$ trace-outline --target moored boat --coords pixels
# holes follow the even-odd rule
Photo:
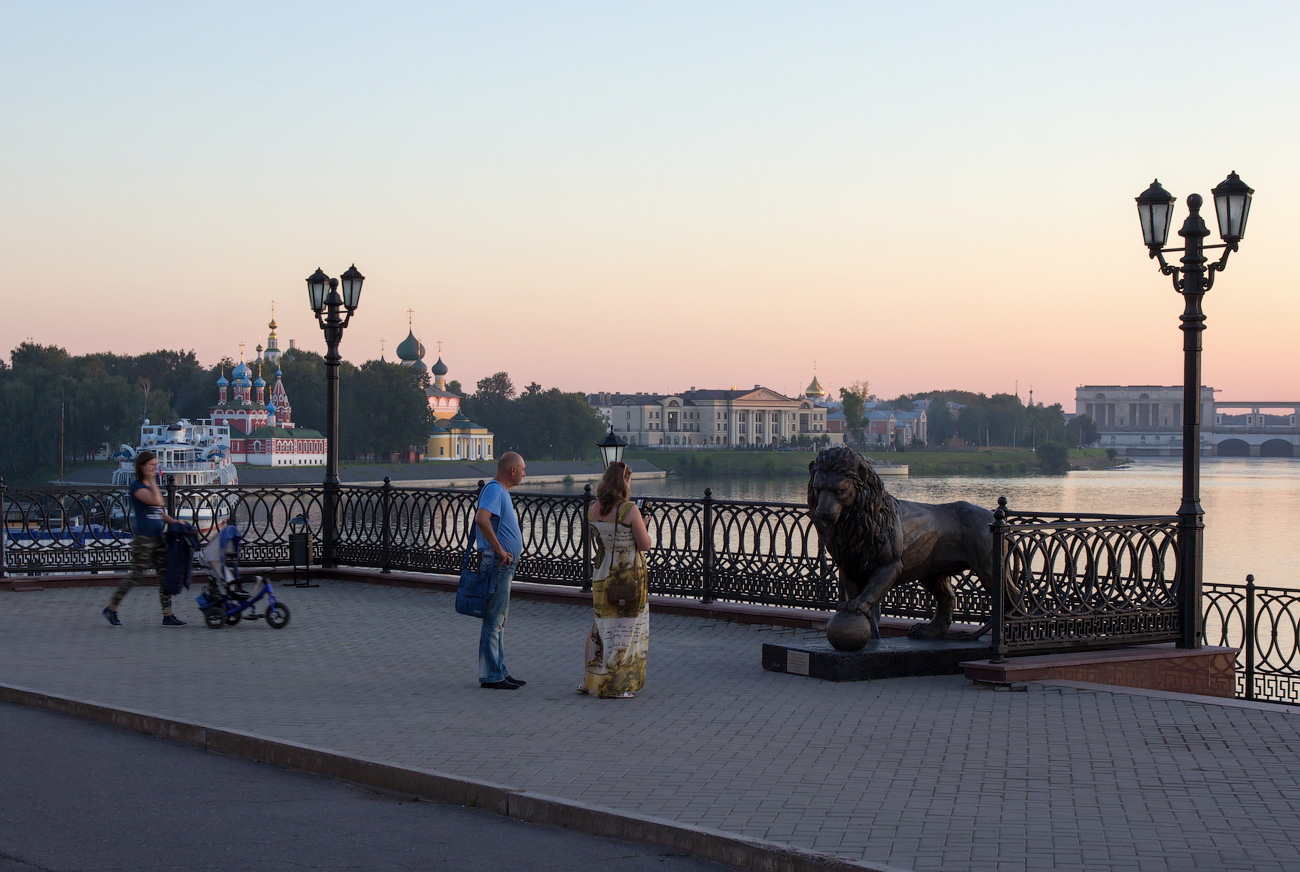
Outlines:
[[[179,486],[230,485],[239,483],[236,467],[229,461],[230,430],[228,426],[189,422],[186,418],[168,425],[151,425],[147,419],[141,429],[140,444],[133,448],[124,444],[116,456],[120,462],[119,468],[113,472],[112,484],[120,486],[129,484],[134,478],[134,459],[141,451],[148,450],[157,455],[160,480],[165,483],[172,479]]]

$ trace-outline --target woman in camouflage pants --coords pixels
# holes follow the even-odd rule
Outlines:
[[[163,538],[164,524],[176,522],[164,509],[164,499],[157,482],[157,457],[152,451],[142,451],[134,459],[136,478],[129,489],[132,508],[132,566],[130,574],[115,591],[109,605],[101,612],[111,625],[120,626],[117,609],[127,592],[134,586],[143,582],[145,572],[152,569],[159,575],[159,587],[163,626],[178,627],[187,625],[172,613],[172,596],[163,589],[161,579],[166,567],[166,549]]]

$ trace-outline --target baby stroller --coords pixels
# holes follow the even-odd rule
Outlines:
[[[239,575],[238,555],[241,536],[232,523],[224,527],[208,544],[197,551],[197,562],[210,579],[207,587],[196,599],[207,627],[217,630],[226,625],[234,626],[243,619],[254,620],[264,617],[271,628],[280,629],[288,624],[290,617],[288,606],[276,599],[268,577],[251,576],[260,586],[253,594],[248,591]],[[257,604],[265,599],[265,612],[257,612]]]

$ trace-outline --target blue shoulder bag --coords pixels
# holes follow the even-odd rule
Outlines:
[[[458,613],[475,617],[483,617],[487,604],[495,592],[495,554],[479,555],[472,539],[463,558],[456,598],[455,608]]]
[[[481,555],[476,547],[477,534],[471,525],[468,545],[462,562],[456,598],[455,608],[458,613],[474,617],[483,617],[487,604],[496,591],[495,572],[496,555],[492,551]],[[494,533],[499,527],[499,519],[493,515],[492,524]]]

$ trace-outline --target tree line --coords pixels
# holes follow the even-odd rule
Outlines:
[[[996,393],[992,395],[956,390],[944,390],[904,394],[892,400],[882,401],[870,393],[869,382],[858,382],[840,390],[847,430],[861,438],[866,422],[866,403],[875,402],[878,410],[915,411],[917,400],[928,400],[927,417],[928,442],[932,445],[948,444],[955,435],[965,443],[990,447],[1036,447],[1046,442],[1076,447],[1091,444],[1097,440],[1098,434],[1093,420],[1085,415],[1074,416],[1067,423],[1062,405],[1026,404],[1015,394]],[[949,407],[949,403],[962,406],[955,414]]]
[[[509,375],[503,371],[478,380],[475,392],[463,400],[462,409],[468,417],[492,431],[496,457],[510,450],[518,451],[526,460],[591,460],[595,455],[595,446],[605,435],[605,423],[597,411],[589,405],[583,393],[561,391],[557,388],[544,389],[534,381],[518,393]]]
[[[102,353],[72,356],[63,348],[25,342],[12,351],[8,365],[0,360],[0,475],[10,484],[38,483],[55,478],[66,465],[90,459],[106,445],[113,451],[121,444],[137,445],[144,418],[156,423],[207,418],[218,397],[216,382],[223,373],[228,379],[236,363],[228,358],[209,368],[200,364],[192,351],[161,350],[134,356]],[[421,378],[408,367],[371,360],[359,366],[341,363],[339,452],[342,457],[382,456],[425,444],[432,420]],[[320,355],[299,349],[285,352],[279,360],[295,426],[326,432],[324,360]],[[268,400],[276,372],[262,370]]]

